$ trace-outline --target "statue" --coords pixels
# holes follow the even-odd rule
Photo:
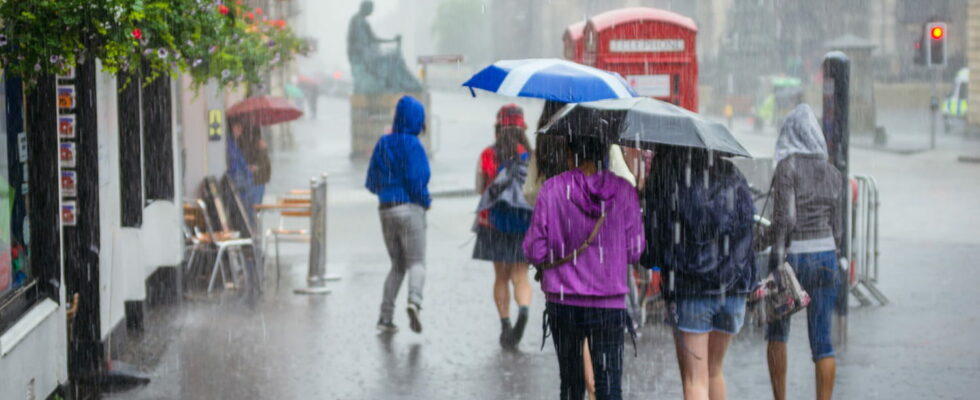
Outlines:
[[[399,35],[392,39],[381,39],[376,37],[366,18],[373,13],[373,1],[366,0],[361,3],[359,12],[352,17],[349,25],[347,39],[347,51],[354,80],[354,93],[367,94],[411,92],[422,92],[422,85],[409,70],[401,55],[401,36]],[[382,51],[381,43],[396,43],[397,47],[392,51]]]

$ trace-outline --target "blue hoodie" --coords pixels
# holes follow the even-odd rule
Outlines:
[[[381,203],[414,203],[428,208],[432,202],[427,186],[430,178],[430,169],[425,149],[417,136],[423,131],[425,120],[425,113],[423,105],[413,97],[403,96],[397,104],[391,133],[381,137],[375,146],[370,162],[365,185],[368,190],[377,195]]]

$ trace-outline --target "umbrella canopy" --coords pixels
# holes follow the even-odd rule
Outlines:
[[[635,98],[635,93],[629,85],[620,75],[565,60],[553,59],[525,59],[523,60],[502,60],[488,66],[471,77],[463,86],[469,87],[475,98],[474,88],[509,96],[538,98],[566,103],[575,103],[608,99]]]
[[[225,111],[228,118],[245,118],[250,119],[259,125],[266,126],[292,121],[298,119],[303,115],[302,111],[285,98],[270,96],[254,96],[246,99],[234,105]]]
[[[640,148],[655,145],[666,145],[709,150],[736,156],[752,157],[748,151],[735,139],[724,125],[706,120],[700,115],[669,103],[650,98],[628,98],[567,105],[551,123],[543,128],[540,133],[552,134],[601,136],[623,145]]]

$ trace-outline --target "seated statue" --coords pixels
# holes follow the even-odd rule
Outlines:
[[[367,94],[411,92],[422,92],[422,85],[409,70],[401,55],[401,36],[399,35],[392,39],[381,39],[376,37],[366,18],[373,13],[373,1],[366,0],[361,3],[359,12],[352,17],[349,26],[347,38],[347,50],[354,80],[354,93]],[[381,51],[381,43],[397,43],[397,48],[392,51]]]

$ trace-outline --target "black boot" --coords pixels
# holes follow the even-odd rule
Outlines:
[[[517,320],[514,326],[511,339],[511,347],[516,347],[521,340],[528,320],[528,306],[519,306],[519,315]]]
[[[510,348],[511,346],[513,331],[509,318],[501,318],[501,326],[500,343],[502,347],[506,348]]]

